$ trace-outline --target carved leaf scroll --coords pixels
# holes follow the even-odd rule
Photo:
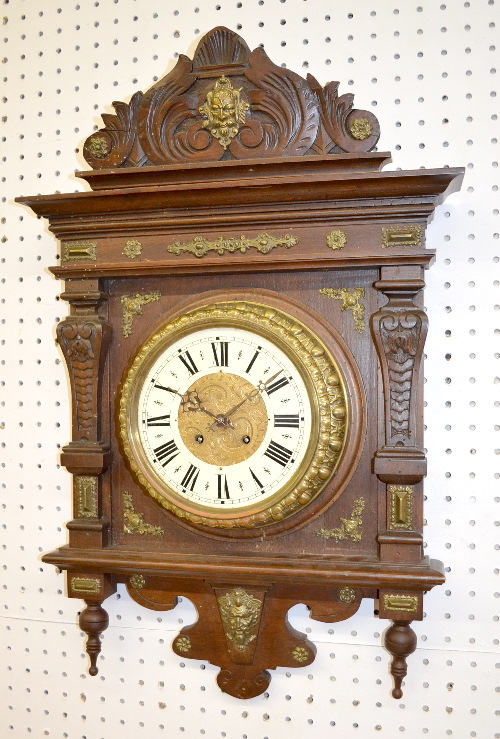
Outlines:
[[[265,115],[263,119],[249,119],[229,148],[236,159],[272,155],[297,156],[305,154],[311,147],[316,137],[319,123],[319,116],[312,92],[305,80],[297,74],[276,65],[270,60],[263,49],[259,48],[251,53],[249,59],[250,67],[245,74],[248,80],[256,85],[256,89],[248,91],[252,113],[258,112]]]
[[[331,82],[322,88],[314,77],[308,75],[307,80],[296,73],[273,63],[261,47],[251,52],[242,38],[227,28],[217,27],[200,40],[193,61],[181,54],[173,69],[144,94],[137,92],[128,103],[113,103],[116,115],[103,114],[105,127],[90,135],[84,146],[84,156],[92,168],[126,167],[281,156],[324,155],[342,152],[366,152],[373,149],[379,138],[379,124],[372,112],[353,109],[353,94],[338,95],[339,82]],[[241,91],[242,104],[250,106],[244,121],[229,145],[211,134],[202,111],[209,92],[214,89],[214,80],[227,78],[235,90]]]
[[[74,317],[70,316],[60,323],[57,328],[58,341],[64,354],[68,369],[72,389],[74,414],[73,423],[73,438],[91,441],[97,440],[97,432],[99,375],[110,338],[111,329],[109,325],[99,320],[98,316],[88,316]]]
[[[379,311],[372,315],[372,331],[380,361],[384,385],[385,409],[386,447],[417,447],[415,408],[415,400],[418,387],[417,378],[419,372],[428,323],[426,313],[418,308],[413,301],[415,295],[420,285],[416,283],[414,291],[410,288],[400,291],[395,287],[381,285],[380,289],[389,297],[389,302]]]
[[[83,155],[90,166],[96,169],[126,166],[139,166],[144,163],[145,158],[137,142],[137,115],[142,97],[142,92],[136,92],[128,104],[123,102],[112,102],[117,115],[104,113],[101,117],[105,123],[105,127],[90,135],[85,142],[83,149]]]

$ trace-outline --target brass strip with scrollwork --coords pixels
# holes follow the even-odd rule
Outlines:
[[[205,256],[208,252],[213,251],[221,256],[225,251],[231,253],[238,252],[245,253],[251,248],[255,248],[260,254],[266,254],[279,245],[288,249],[298,243],[298,238],[289,234],[276,237],[264,232],[253,238],[248,238],[244,236],[227,238],[220,236],[213,240],[208,240],[201,236],[196,236],[190,241],[181,243],[177,241],[167,246],[167,251],[178,256],[179,255],[185,253],[191,254],[198,258]]]

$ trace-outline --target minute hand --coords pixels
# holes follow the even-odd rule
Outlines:
[[[257,385],[257,388],[252,391],[241,401],[227,412],[223,415],[227,418],[229,417],[237,410],[248,400],[256,396],[267,388],[267,385],[271,383],[282,371],[281,369],[274,375],[265,382],[261,380]]]

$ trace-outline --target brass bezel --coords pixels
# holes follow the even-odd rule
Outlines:
[[[119,415],[119,429],[124,453],[135,476],[145,491],[166,509],[188,523],[220,529],[253,529],[279,522],[299,511],[318,496],[333,475],[341,459],[347,438],[349,410],[344,380],[336,362],[321,340],[303,323],[278,308],[251,301],[233,300],[215,302],[190,310],[166,324],[153,334],[139,349],[123,380],[120,396]],[[311,406],[312,423],[311,436],[305,456],[295,475],[277,492],[260,506],[254,504],[235,510],[220,512],[200,506],[181,497],[157,476],[145,454],[139,437],[137,408],[140,393],[147,374],[158,357],[169,345],[197,330],[216,326],[235,327],[252,331],[276,344],[294,364],[304,381]]]

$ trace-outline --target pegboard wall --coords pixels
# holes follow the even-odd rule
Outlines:
[[[498,682],[499,600],[498,570],[500,449],[499,374],[500,340],[498,150],[498,4],[493,0],[218,0],[44,0],[2,0],[1,234],[0,349],[1,488],[0,495],[0,732],[2,737],[45,736],[74,739],[189,737],[256,739],[356,737],[500,737]],[[221,693],[215,683],[216,667],[175,657],[169,645],[180,625],[196,619],[189,601],[161,617],[134,604],[123,589],[106,602],[111,625],[104,635],[98,678],[87,677],[82,635],[76,626],[79,601],[65,599],[63,576],[41,562],[40,555],[65,541],[64,521],[70,518],[70,475],[57,465],[59,446],[69,441],[69,402],[64,366],[54,340],[54,327],[67,310],[58,300],[59,285],[46,268],[56,263],[57,245],[43,222],[12,201],[15,196],[85,189],[70,173],[87,167],[81,155],[81,144],[113,100],[128,100],[135,90],[144,90],[168,71],[178,53],[192,54],[201,35],[221,23],[241,33],[251,48],[263,43],[271,59],[303,74],[309,69],[321,83],[340,79],[340,92],[354,92],[356,107],[372,109],[382,123],[379,150],[393,152],[392,168],[467,166],[464,187],[439,208],[428,232],[429,243],[437,249],[437,261],[427,274],[430,333],[426,347],[426,444],[429,456],[425,537],[430,554],[446,563],[447,583],[425,597],[426,619],[415,625],[419,645],[411,658],[402,701],[392,699],[387,657],[380,636],[389,623],[373,619],[373,604],[366,601],[354,619],[333,626],[310,620],[304,605],[293,608],[289,619],[316,643],[319,655],[311,667],[274,671],[269,694],[244,702]]]

